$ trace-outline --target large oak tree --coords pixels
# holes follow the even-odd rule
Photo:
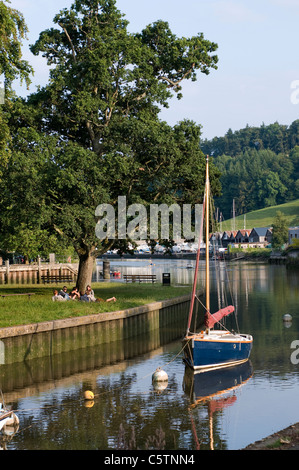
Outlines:
[[[127,28],[128,23],[116,7],[115,0],[76,0],[70,8],[62,10],[53,20],[57,27],[42,32],[31,49],[34,54],[43,54],[51,68],[49,84],[29,97],[26,103],[14,103],[19,111],[10,115],[10,125],[19,131],[15,134],[14,147],[24,155],[29,153],[33,165],[36,158],[40,169],[38,197],[41,208],[35,216],[40,228],[45,227],[73,245],[79,256],[79,268],[78,285],[81,290],[90,282],[94,257],[110,248],[116,240],[98,240],[95,233],[95,208],[102,203],[116,204],[119,196],[126,196],[128,205],[137,202],[147,205],[151,203],[195,203],[201,200],[204,177],[204,157],[199,147],[200,126],[186,120],[173,127],[159,120],[160,108],[167,105],[175,93],[180,100],[183,80],[196,80],[198,71],[207,74],[217,63],[216,44],[206,40],[202,34],[189,38],[179,38],[174,35],[166,22],[158,21],[148,26],[140,33],[130,33]],[[218,189],[217,172],[211,167],[211,179],[217,193]],[[27,141],[27,149],[20,147],[20,136]]]

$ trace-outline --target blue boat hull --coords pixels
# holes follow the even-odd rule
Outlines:
[[[185,360],[189,366],[196,370],[196,369],[200,369],[220,367],[225,367],[231,365],[239,364],[249,359],[252,347],[252,339],[249,335],[235,336],[231,335],[233,340],[229,340],[226,338],[213,340],[213,338],[203,340],[196,336],[193,338],[186,338],[188,343],[184,349],[185,355]]]

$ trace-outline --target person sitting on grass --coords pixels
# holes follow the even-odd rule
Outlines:
[[[61,291],[60,289],[59,295],[60,295],[66,300],[70,300],[70,297],[68,293],[67,292],[67,288],[65,285]]]
[[[86,293],[87,292],[81,291],[80,294],[80,299],[79,299],[80,301],[89,302],[91,301],[90,298]]]
[[[52,301],[66,301],[67,299],[58,293],[58,290],[54,290],[53,294],[54,294],[52,298]]]
[[[95,302],[96,300],[96,298],[93,290],[92,290],[90,285],[87,285],[85,294],[89,297],[90,301]]]
[[[75,286],[72,290],[70,294],[70,298],[73,300],[80,299],[80,293],[78,291],[77,287]]]

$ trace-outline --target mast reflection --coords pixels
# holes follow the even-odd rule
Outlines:
[[[209,446],[211,450],[215,450],[214,437],[214,413],[233,405],[237,400],[236,390],[243,386],[249,381],[253,374],[253,369],[250,359],[247,362],[233,367],[209,371],[200,373],[196,373],[188,367],[185,368],[183,385],[183,389],[190,399],[189,413],[192,427],[192,430],[197,450],[201,450],[201,443],[199,439],[192,411],[202,406],[207,409],[209,425]]]

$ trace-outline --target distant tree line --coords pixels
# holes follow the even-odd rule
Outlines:
[[[224,137],[215,137],[210,140],[205,139],[201,141],[201,149],[206,154],[216,157],[223,155],[237,156],[246,150],[260,150],[267,149],[272,151],[277,154],[282,153],[288,154],[294,147],[299,145],[299,119],[293,122],[290,126],[282,125],[276,122],[267,126],[263,124],[259,127],[251,127],[247,125],[245,128],[233,132],[230,128]]]
[[[205,140],[201,142],[201,148],[205,154],[213,155],[216,166],[221,173],[222,194],[215,202],[226,220],[232,216],[233,198],[235,202],[236,215],[287,202],[299,198],[299,120],[295,120],[289,127],[275,123],[268,126],[263,125],[259,128],[249,126],[236,132],[228,131],[224,137],[216,137],[209,141]]]

